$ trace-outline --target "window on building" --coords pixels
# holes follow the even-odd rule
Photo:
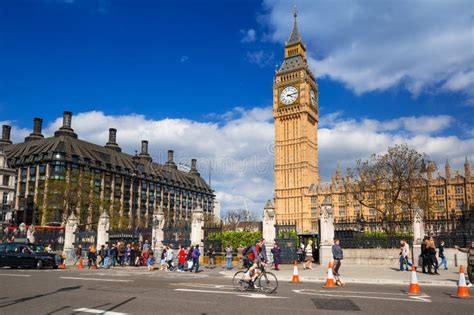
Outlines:
[[[376,214],[376,209],[374,208],[369,208],[369,215],[371,216],[375,216]]]
[[[311,204],[313,205],[317,204],[317,197],[315,196],[311,196]]]
[[[10,176],[8,175],[3,175],[3,186],[9,186]]]
[[[374,192],[370,192],[368,195],[368,199],[371,200],[375,200],[375,193]]]
[[[444,195],[444,189],[443,187],[439,187],[437,188],[436,189],[436,195],[439,196]]]
[[[340,194],[338,198],[339,199],[339,203],[345,203],[346,199],[345,195],[341,194]]]
[[[355,206],[354,204],[354,215],[356,216],[360,216],[361,214],[361,206],[360,204],[356,204]]]
[[[346,217],[346,207],[344,206],[339,206],[339,213],[340,217]]]
[[[317,217],[317,207],[312,207],[311,210],[311,216],[314,217],[312,218]]]
[[[7,203],[8,205],[8,195],[7,193],[3,193],[2,204],[6,205]]]
[[[463,194],[463,187],[461,186],[456,186],[455,189],[455,194]]]
[[[437,200],[436,203],[439,210],[444,210],[444,206],[445,206],[444,200]]]
[[[460,209],[463,208],[464,202],[464,200],[459,198],[458,197],[455,201],[456,205],[456,208]]]

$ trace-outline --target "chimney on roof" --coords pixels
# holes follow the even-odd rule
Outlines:
[[[64,111],[63,116],[63,123],[62,127],[60,127],[58,131],[55,132],[55,137],[62,136],[69,136],[77,139],[77,134],[75,134],[73,129],[72,128],[72,112],[68,111]]]
[[[3,125],[2,128],[2,137],[0,141],[0,145],[4,146],[2,145],[12,144],[12,142],[10,139],[11,130],[11,126],[7,125]]]
[[[109,139],[105,146],[106,148],[114,150],[118,152],[121,152],[121,148],[118,145],[116,141],[116,137],[117,131],[115,128],[109,128]]]
[[[34,118],[33,128],[33,132],[27,137],[26,136],[25,141],[30,141],[34,140],[43,139],[44,137],[42,134],[42,119],[40,118]]]
[[[140,158],[143,159],[147,160],[151,162],[152,160],[152,159],[148,152],[148,141],[146,140],[142,140],[141,145],[141,153],[139,155]]]
[[[200,176],[200,175],[197,169],[197,161],[196,159],[192,159],[191,162],[191,169],[189,173],[199,176]]]
[[[174,161],[174,151],[172,150],[168,150],[167,157],[168,155],[168,159],[166,163],[164,164],[170,168],[175,169],[177,169],[177,166]]]

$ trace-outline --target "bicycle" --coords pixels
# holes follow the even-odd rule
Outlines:
[[[260,274],[253,280],[245,280],[245,274],[250,268],[249,266],[246,271],[240,271],[236,272],[233,278],[233,284],[236,289],[240,291],[248,291],[258,289],[266,294],[270,294],[276,291],[278,286],[278,282],[277,278],[273,273],[265,271],[264,265],[261,265],[257,268],[260,270]],[[257,286],[254,285],[257,284]]]

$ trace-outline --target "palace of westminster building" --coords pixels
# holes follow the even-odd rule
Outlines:
[[[285,43],[283,64],[276,71],[273,89],[273,110],[275,126],[275,181],[274,204],[277,224],[294,224],[299,232],[317,232],[320,205],[328,197],[333,206],[335,221],[352,221],[362,217],[367,221],[378,220],[380,215],[376,210],[362,205],[352,197],[354,193],[350,191],[350,179],[348,175],[342,175],[338,165],[334,176],[329,183],[321,183],[318,172],[318,86],[314,75],[308,67],[306,55],[306,47],[299,32],[295,12],[293,29],[289,38]],[[447,160],[445,167],[445,176],[434,176],[434,164],[428,164],[425,183],[429,198],[435,209],[429,216],[434,219],[465,215],[467,211],[474,212],[474,179],[471,175],[471,164],[466,157],[463,174],[452,171]],[[384,191],[370,192],[369,199],[373,198],[373,202],[384,204]]]

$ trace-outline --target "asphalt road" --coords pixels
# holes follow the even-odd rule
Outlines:
[[[388,285],[361,285],[349,284],[344,287],[330,290],[323,289],[320,283],[306,283],[300,284],[280,283],[277,294],[267,295],[256,292],[243,293],[234,290],[230,279],[219,274],[219,270],[205,271],[198,274],[153,271],[151,274],[144,269],[131,268],[110,270],[26,270],[0,269],[0,314],[158,314],[332,314],[349,313],[372,314],[474,314],[474,298],[463,301],[450,296],[456,292],[454,287],[422,287],[423,295],[419,297],[411,297],[406,294],[407,287]]]

